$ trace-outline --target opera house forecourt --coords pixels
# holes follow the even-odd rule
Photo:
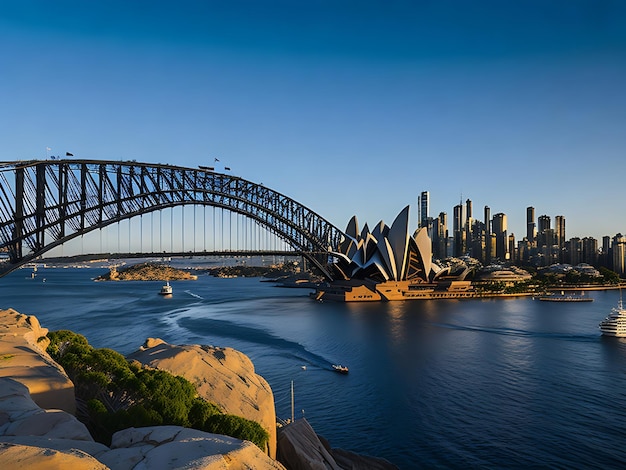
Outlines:
[[[345,231],[346,237],[333,254],[336,260],[333,266],[336,275],[334,281],[320,285],[312,296],[319,301],[329,300],[340,301],[384,301],[430,299],[482,298],[486,297],[532,295],[528,292],[518,293],[506,293],[483,290],[478,290],[471,280],[465,279],[471,271],[466,267],[459,269],[456,265],[443,266],[432,259],[432,243],[425,227],[417,229],[411,237],[409,233],[409,206],[405,206],[389,228],[382,220],[370,231],[367,223],[360,231],[356,215],[351,218]],[[518,280],[527,280],[531,276],[527,273],[513,276]]]

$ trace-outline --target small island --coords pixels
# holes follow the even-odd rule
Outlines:
[[[194,275],[184,270],[175,268],[165,264],[152,262],[147,262],[130,266],[122,270],[118,270],[116,266],[111,267],[109,273],[96,277],[94,281],[160,281],[183,280],[197,280],[197,275]]]

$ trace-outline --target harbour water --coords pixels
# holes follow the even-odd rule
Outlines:
[[[308,290],[279,288],[255,278],[222,279],[201,275],[197,281],[172,282],[174,294],[170,299],[158,295],[161,282],[92,282],[105,269],[39,268],[34,279],[25,268],[0,279],[0,307],[34,315],[50,330],[69,329],[84,335],[94,347],[110,347],[126,355],[138,348],[147,337],[159,337],[171,343],[191,343],[233,347],[247,354],[275,392],[277,414],[284,419],[290,416],[290,383],[294,382],[296,419],[304,415],[316,431],[338,447],[387,459],[401,468],[625,468],[626,454],[626,339],[601,337],[597,325],[617,302],[618,291],[591,292],[594,302],[574,303],[539,302],[530,298],[478,300],[447,300],[386,303],[319,303],[308,299]],[[332,363],[343,363],[351,368],[348,376],[332,372]]]

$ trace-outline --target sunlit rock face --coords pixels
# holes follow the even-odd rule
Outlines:
[[[390,227],[381,221],[374,228],[370,233],[367,223],[360,232],[356,216],[352,217],[345,231],[346,237],[339,246],[336,252],[332,253],[336,260],[335,267],[340,276],[346,279],[369,279],[380,282],[391,281],[405,281],[428,282],[432,281],[438,271],[437,267],[432,264],[432,246],[426,228],[418,228],[411,237],[409,233],[409,206],[406,206],[396,218]]]
[[[256,373],[252,361],[244,354],[231,348],[222,348],[204,345],[171,345],[159,339],[149,338],[141,349],[131,354],[127,358],[150,367],[168,371],[172,374],[184,377],[195,385],[199,395],[218,406],[223,412],[243,417],[257,422],[267,430],[270,436],[267,452],[270,457],[276,457],[276,418],[273,393],[267,381]]]

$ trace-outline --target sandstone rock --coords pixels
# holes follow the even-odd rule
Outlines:
[[[233,469],[284,470],[283,466],[263,453],[260,449],[250,442],[228,437],[176,426],[162,426],[158,427],[132,428],[116,433],[113,438],[110,452],[100,457],[101,461],[116,470],[133,470],[216,469]]]
[[[33,316],[23,315],[12,309],[0,310],[0,377],[11,377],[27,386],[34,401],[41,407],[47,409],[61,409],[74,415],[76,408],[74,393],[74,387],[62,368],[52,360],[45,350],[50,341],[46,337],[48,330],[40,326],[38,320]]]
[[[0,436],[44,436],[48,438],[60,438],[89,441],[93,440],[86,427],[72,415],[60,410],[45,410],[39,407],[30,396],[28,388],[20,382],[5,377],[0,379]]]
[[[325,439],[317,435],[306,419],[299,419],[279,429],[278,435],[277,452],[278,460],[291,470],[338,470],[342,469],[359,470],[397,470],[397,467],[387,460],[358,454],[340,449],[333,449]]]
[[[341,468],[334,459],[329,450],[325,447],[309,424],[305,419],[299,419],[281,428],[278,435],[277,452],[277,457],[285,466],[291,470],[341,470]]]
[[[164,370],[176,375],[184,377],[195,385],[200,396],[218,405],[223,412],[243,417],[258,422],[270,433],[268,453],[271,458],[275,457],[276,447],[276,419],[273,394],[269,385],[265,379],[255,373],[251,360],[244,354],[231,348],[220,348],[211,346],[189,345],[170,345],[159,339],[148,339],[140,350],[128,356],[128,360],[136,360],[147,366]]]
[[[17,469],[21,468],[31,470],[63,470],[67,469],[78,470],[107,470],[106,466],[88,454],[78,450],[72,449],[65,451],[61,451],[50,449],[3,442],[0,442],[0,461],[2,468],[9,469]]]
[[[45,410],[39,407],[30,396],[28,388],[24,384],[3,376],[0,380],[0,442],[0,468],[57,469],[73,468],[82,469],[102,469],[107,468],[91,456],[108,451],[107,447],[94,441],[85,426],[69,413],[59,410]]]

